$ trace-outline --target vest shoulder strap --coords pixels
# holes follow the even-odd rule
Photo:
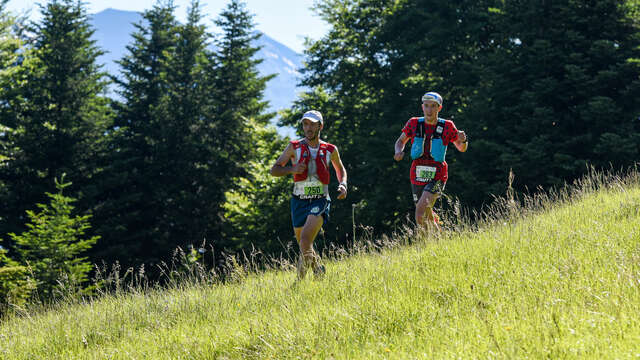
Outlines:
[[[417,125],[415,137],[422,138],[426,137],[425,136],[425,118],[423,117],[418,117],[417,119],[418,123]]]
[[[325,142],[321,142],[320,145],[320,149],[322,149],[330,152],[331,154],[334,150],[335,151],[336,146],[332,144]]]
[[[440,118],[438,118],[438,120],[435,131],[433,132],[439,137],[441,137],[444,131],[445,125],[446,125],[446,121],[444,119]]]

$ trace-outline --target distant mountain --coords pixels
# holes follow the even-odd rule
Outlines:
[[[270,110],[274,111],[290,107],[300,89],[296,87],[300,74],[297,69],[302,68],[302,56],[263,33],[256,45],[262,48],[255,56],[264,60],[258,67],[260,74],[264,76],[272,74],[278,75],[268,82],[265,92],[265,98],[270,104]],[[134,24],[142,21],[142,15],[136,12],[111,9],[107,9],[93,15],[91,22],[95,29],[94,38],[100,48],[107,52],[98,59],[99,63],[104,64],[104,70],[113,75],[118,75],[120,68],[116,61],[121,59],[127,52],[126,48],[133,40],[131,35],[135,30]],[[295,132],[292,128],[278,128],[280,134],[294,136]]]

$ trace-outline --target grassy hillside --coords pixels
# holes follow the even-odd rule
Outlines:
[[[561,195],[527,199],[528,207],[510,209],[511,216],[482,225],[440,235],[436,238],[406,232],[387,244],[395,245],[373,253],[362,252],[328,263],[326,279],[317,281],[309,280],[296,284],[294,271],[273,270],[262,274],[246,274],[237,282],[212,286],[184,285],[165,291],[138,291],[132,294],[109,296],[89,304],[65,305],[50,311],[6,319],[0,327],[0,359],[217,359],[238,358],[259,359],[316,358],[320,359],[411,358],[640,358],[640,208],[640,188],[637,174],[625,180],[589,178],[582,187]]]

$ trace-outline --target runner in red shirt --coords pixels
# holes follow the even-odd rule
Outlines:
[[[444,147],[452,143],[461,152],[465,152],[468,147],[468,140],[464,131],[459,131],[451,120],[438,119],[438,114],[442,109],[442,97],[436,92],[426,92],[422,98],[422,108],[424,115],[424,122],[418,117],[411,118],[404,127],[400,136],[395,143],[395,151],[394,160],[399,161],[403,160],[405,144],[411,139],[412,146],[420,131],[420,127],[424,125],[424,152],[422,156],[412,161],[410,177],[414,203],[416,204],[415,215],[415,220],[418,225],[425,225],[429,227],[433,224],[435,228],[440,230],[433,210],[433,206],[444,190],[448,177],[448,167],[446,161],[435,161],[431,153],[431,139],[437,136],[436,128],[440,125],[444,125],[440,136]],[[424,223],[425,213],[428,221]]]

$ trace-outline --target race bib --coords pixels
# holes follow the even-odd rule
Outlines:
[[[304,195],[321,195],[322,193],[322,186],[305,186],[304,189]]]
[[[417,165],[415,170],[416,174],[416,180],[422,182],[427,182],[431,180],[435,177],[436,172],[436,168],[437,167]]]
[[[321,197],[324,193],[324,186],[319,180],[315,179],[309,180],[310,179],[303,181],[294,183],[294,195],[298,196],[301,198],[316,198]]]

